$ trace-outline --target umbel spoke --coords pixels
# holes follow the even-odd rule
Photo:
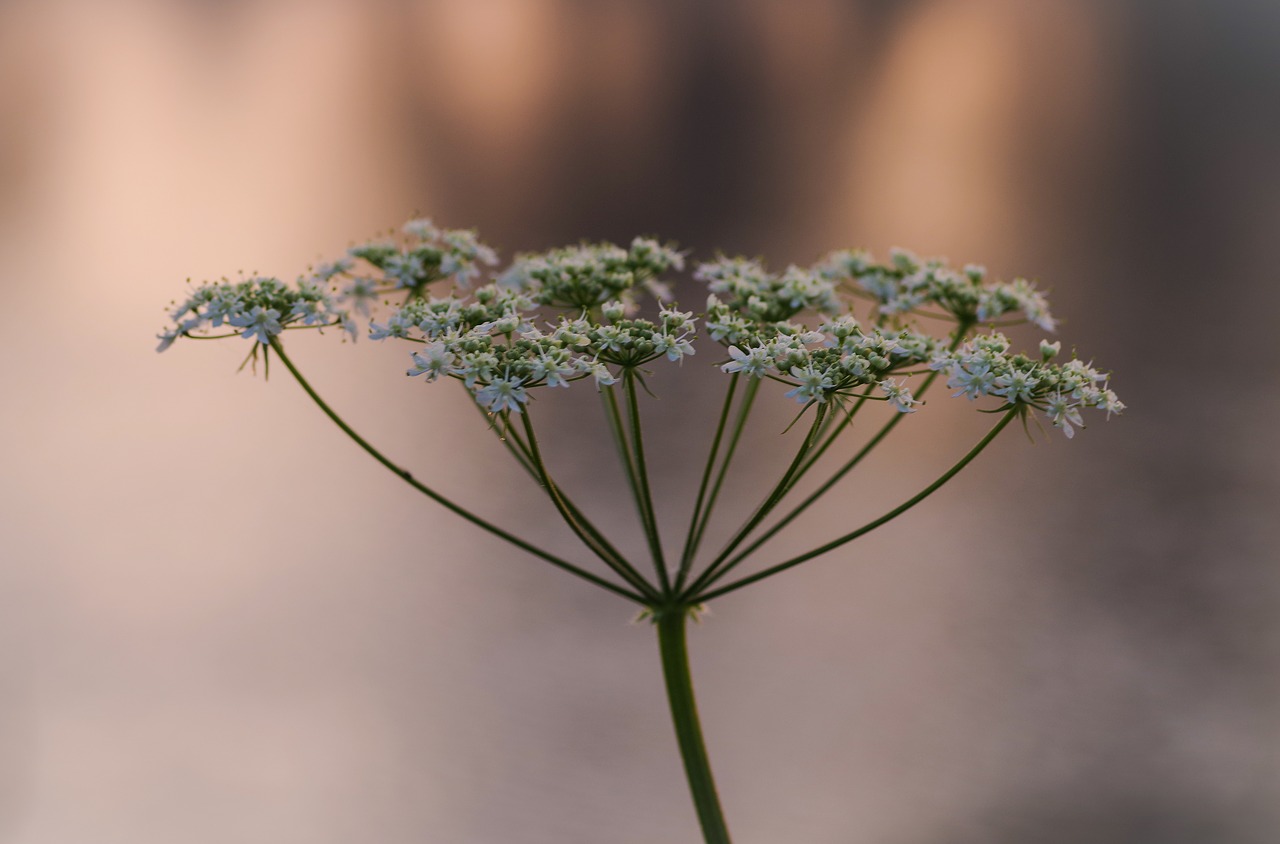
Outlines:
[[[478,527],[528,553],[598,586],[640,604],[649,603],[644,596],[609,582],[598,576],[552,554],[472,513],[414,478],[411,473],[394,463],[351,428],[318,394],[285,353],[279,339],[272,338],[271,347],[313,402],[349,437],[378,462],[415,489],[442,506]]]

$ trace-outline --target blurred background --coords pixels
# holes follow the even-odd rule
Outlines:
[[[0,0],[0,792],[0,840],[22,844],[696,841],[696,826],[665,707],[654,637],[625,603],[513,552],[420,500],[341,437],[288,378],[235,373],[244,345],[181,343],[157,357],[153,338],[187,279],[256,271],[288,277],[420,212],[448,226],[475,227],[505,254],[580,240],[659,234],[706,258],[721,250],[807,264],[832,247],[900,245],[1051,287],[1066,346],[1110,369],[1130,412],[1068,441],[1008,435],[928,504],[849,548],[718,602],[690,642],[710,751],[736,841],[910,844],[1273,843],[1280,834],[1280,465],[1275,242],[1280,231],[1280,3],[1136,0],[578,3],[570,0],[111,2]],[[404,383],[404,350],[328,337],[297,341],[294,358],[356,427],[445,492],[581,559],[455,389]],[[933,478],[983,432],[985,419],[939,395],[874,462],[764,555],[773,560],[886,509]],[[652,408],[664,518],[676,524],[717,410],[714,373],[703,362],[659,371]],[[621,530],[631,522],[606,463],[591,395],[544,404],[562,481]],[[746,510],[784,460],[774,443],[791,409],[775,394],[751,437],[758,475],[738,475],[725,511]]]

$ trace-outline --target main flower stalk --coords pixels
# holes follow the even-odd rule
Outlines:
[[[686,605],[675,605],[654,612],[666,690],[675,731],[690,790],[705,840],[709,844],[729,844],[730,837],[715,785],[701,728],[693,688],[687,649],[687,624],[695,609]]]

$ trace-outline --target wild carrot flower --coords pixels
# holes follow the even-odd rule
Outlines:
[[[585,243],[521,256],[499,272],[497,253],[470,230],[443,229],[417,218],[389,238],[366,243],[288,284],[269,277],[197,284],[169,313],[172,324],[159,335],[161,352],[180,338],[240,337],[250,341],[250,358],[277,356],[321,410],[357,444],[413,488],[480,528],[529,554],[638,605],[657,628],[669,700],[698,815],[708,841],[729,842],[695,710],[685,644],[685,624],[704,604],[841,547],[909,511],[969,464],[1012,420],[1038,413],[1071,439],[1091,408],[1110,416],[1124,411],[1108,374],[1077,358],[1059,362],[1062,342],[1042,340],[1035,354],[1023,354],[997,328],[1027,322],[1049,332],[1057,327],[1044,293],[1027,280],[993,281],[977,264],[956,268],[897,249],[882,263],[863,250],[834,251],[814,265],[770,272],[760,260],[721,256],[693,268],[704,309],[683,311],[672,301],[669,275],[684,270],[685,254],[653,238],[637,237],[627,246]],[[469,392],[503,443],[609,577],[542,549],[449,499],[402,468],[358,434],[317,394],[285,350],[285,334],[333,327],[378,341],[405,343],[407,375],[427,383],[455,381]],[[729,576],[856,467],[907,416],[927,418],[921,396],[941,377],[957,397],[988,404],[998,418],[979,442],[922,491],[859,527],[829,526],[834,536],[808,550],[733,579]],[[664,544],[648,472],[639,385],[647,388],[655,369],[692,358],[723,371],[723,403],[679,553]],[[615,444],[648,550],[651,575],[605,535],[557,482],[540,446],[533,419],[537,398],[586,380],[601,395],[602,419]],[[803,405],[798,446],[782,474],[713,556],[703,554],[701,544],[756,398],[775,383],[780,394]],[[895,412],[813,492],[775,518],[797,484],[820,464],[835,440],[863,422],[858,410],[868,402],[883,402]]]

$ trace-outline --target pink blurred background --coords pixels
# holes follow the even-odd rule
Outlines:
[[[1033,446],[1012,434],[926,506],[844,551],[719,602],[691,645],[712,758],[736,841],[900,844],[1274,842],[1280,834],[1280,572],[1276,242],[1280,211],[1280,4],[1247,2],[598,2],[84,2],[0,2],[0,344],[0,840],[22,844],[694,841],[696,826],[665,709],[654,638],[623,603],[514,553],[427,505],[351,446],[285,377],[235,375],[243,345],[183,343],[157,357],[152,338],[185,280],[254,270],[286,277],[418,212],[480,233],[505,252],[653,232],[709,257],[718,249],[806,263],[834,246],[905,246],[1051,286],[1066,342],[1110,369],[1132,411],[1075,439]],[[497,450],[458,391],[404,383],[402,350],[315,337],[294,355],[359,429],[454,496],[570,554],[572,545]],[[779,554],[902,499],[979,436],[983,420],[937,400],[881,458],[774,550]],[[681,489],[707,434],[678,415],[714,415],[703,365],[659,378],[663,515],[678,519]],[[623,526],[630,515],[597,471],[606,443],[566,433],[551,445],[566,482]],[[788,410],[778,401],[751,446],[767,459]],[[745,509],[758,490],[744,477],[732,504]],[[580,419],[571,399],[557,413],[566,430]]]

